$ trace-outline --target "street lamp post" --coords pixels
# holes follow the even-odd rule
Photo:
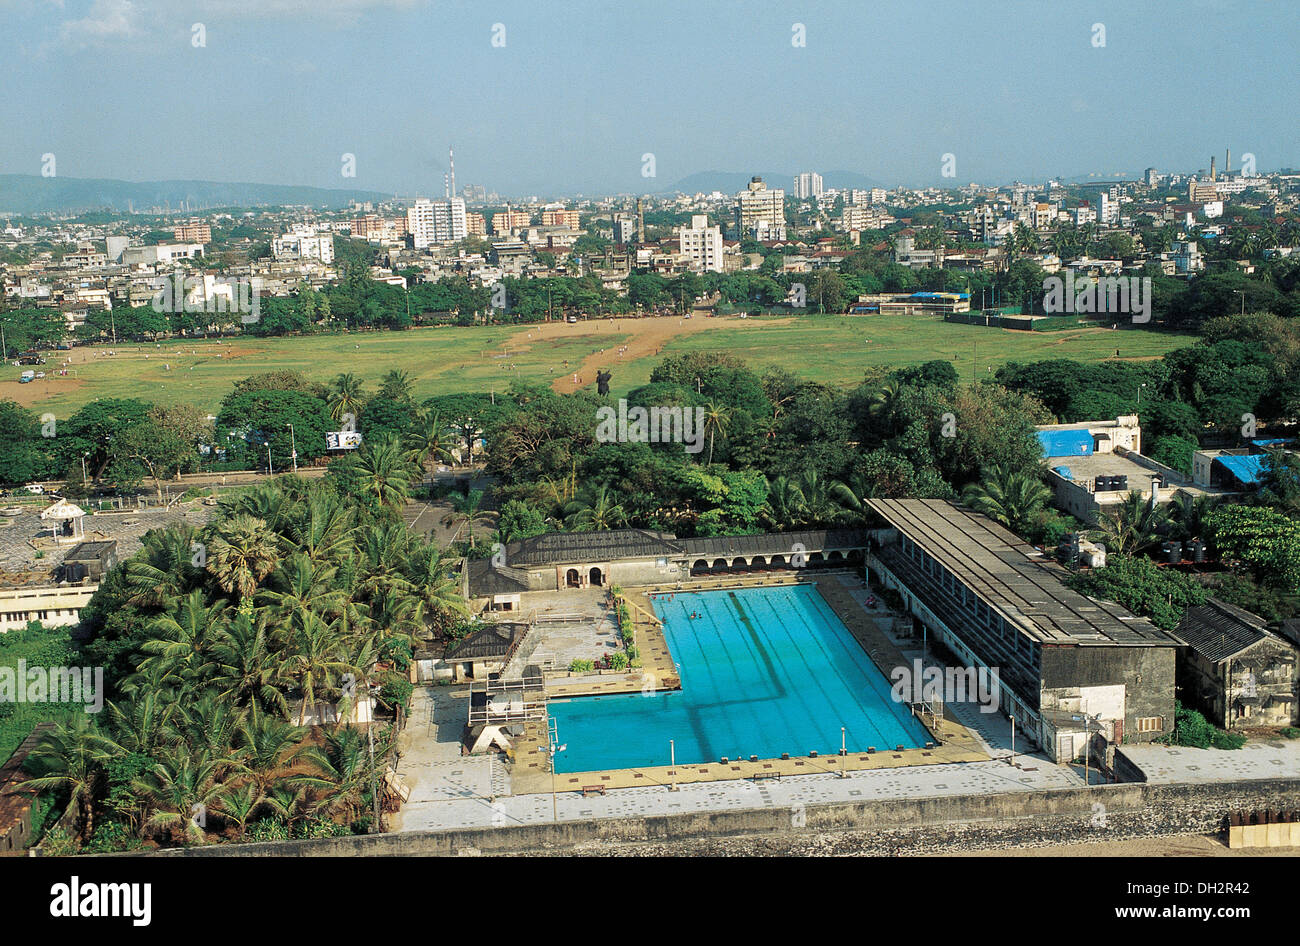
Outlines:
[[[675,740],[670,739],[670,773],[672,780],[670,787],[670,791],[677,791],[675,765]]]
[[[86,459],[89,454],[84,452],[81,461],[83,472],[83,489],[88,489],[88,476],[86,463]]]
[[[539,751],[546,752],[549,761],[552,787],[553,811],[553,820],[558,824],[558,806],[555,774],[555,754],[560,751],[564,751],[567,747],[567,744],[557,745],[549,742],[547,746],[538,746]]]
[[[296,437],[292,423],[285,423],[291,433],[291,443],[293,466],[294,473],[297,473],[296,450]]]
[[[1148,385],[1144,382],[1139,385],[1137,391],[1137,407],[1140,412],[1140,403],[1141,393],[1142,389]]]
[[[269,441],[266,444],[268,456],[268,468],[270,477],[274,475],[271,451],[271,447]]]

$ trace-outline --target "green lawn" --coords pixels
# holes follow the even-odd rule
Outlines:
[[[825,317],[809,316],[797,320],[757,319],[672,341],[664,348],[664,355],[696,351],[727,351],[759,371],[778,365],[813,381],[840,386],[856,385],[869,367],[896,367],[938,359],[950,360],[964,381],[976,374],[985,376],[1007,362],[1068,358],[1087,363],[1113,359],[1117,348],[1123,360],[1152,359],[1195,342],[1194,336],[1135,329],[1121,331],[1083,326],[1078,330],[1035,333],[943,322],[942,318],[909,316]],[[645,359],[617,373],[612,386],[619,393],[646,382],[655,360]]]
[[[528,327],[429,328],[400,332],[377,332],[289,338],[248,339],[114,346],[114,356],[106,356],[109,345],[75,349],[76,357],[91,352],[91,363],[74,365],[78,375],[73,383],[59,377],[18,386],[16,368],[0,385],[0,398],[15,398],[37,410],[65,416],[97,397],[136,397],[155,403],[187,402],[213,414],[235,382],[250,375],[275,370],[295,370],[314,380],[329,381],[344,371],[356,374],[372,392],[388,370],[405,369],[414,379],[416,397],[465,391],[504,392],[514,376],[544,381],[562,374],[564,360],[576,365],[597,348],[621,343],[626,336],[607,330],[590,336],[540,340],[528,338]],[[21,397],[40,396],[33,404]],[[57,367],[52,358],[46,368]]]
[[[528,326],[419,329],[401,332],[116,346],[114,357],[99,354],[107,348],[77,349],[78,356],[91,352],[91,363],[77,366],[76,382],[58,378],[19,387],[15,372],[0,383],[0,394],[63,417],[96,397],[137,397],[157,403],[187,402],[213,413],[236,380],[264,371],[291,369],[325,382],[345,371],[357,374],[372,390],[384,373],[397,367],[414,377],[416,397],[467,391],[505,391],[513,376],[546,383],[564,372],[564,360],[573,368],[594,351],[618,346],[630,336],[598,322],[587,335],[530,340]],[[667,342],[663,355],[694,351],[727,351],[760,371],[777,364],[811,380],[842,386],[855,385],[869,367],[914,364],[937,358],[951,360],[964,380],[1010,361],[1068,358],[1086,362],[1113,358],[1118,347],[1124,359],[1154,358],[1195,341],[1193,336],[1132,329],[1123,331],[1086,327],[1079,330],[1033,333],[948,323],[932,317],[886,316],[859,317],[809,316],[795,319],[759,318],[726,324]],[[615,395],[646,382],[659,357],[647,357],[628,363],[611,360]]]

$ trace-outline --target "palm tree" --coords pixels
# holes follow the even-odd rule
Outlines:
[[[359,412],[364,398],[362,382],[351,373],[342,373],[334,380],[328,401],[331,418],[336,421],[342,420],[345,415],[351,415],[354,419]]]
[[[413,550],[407,561],[407,570],[419,601],[421,615],[453,613],[463,615],[468,614],[468,605],[459,593],[459,581],[452,570],[459,570],[460,559],[431,545],[422,544]]]
[[[404,456],[406,460],[422,470],[428,469],[440,462],[454,463],[452,451],[454,439],[449,428],[436,413],[421,413],[416,416],[415,424],[403,439]]]
[[[1099,516],[1099,533],[1109,551],[1131,555],[1139,554],[1155,546],[1160,540],[1160,533],[1167,526],[1169,515],[1166,507],[1152,503],[1137,491],[1131,491],[1125,499]]]
[[[396,509],[401,508],[407,500],[411,484],[411,467],[403,456],[397,441],[389,436],[366,444],[357,456],[357,471],[361,477],[361,488],[363,493],[371,495],[383,506]]]
[[[254,781],[246,780],[236,786],[227,786],[213,806],[213,812],[236,827],[236,840],[242,840],[246,833],[249,822],[253,820],[253,815],[263,803],[264,795]]]
[[[29,758],[32,764],[45,774],[24,782],[26,788],[36,791],[58,790],[70,793],[64,815],[73,819],[75,836],[83,842],[93,834],[95,808],[94,799],[103,779],[101,761],[105,743],[86,715],[78,713],[69,721],[57,723],[53,729],[44,734]]]
[[[272,653],[266,613],[252,614],[246,608],[235,612],[234,617],[216,628],[211,643],[212,672],[209,681],[222,697],[231,701],[237,706],[274,710],[287,717],[288,707],[283,690],[279,685],[278,659]]]
[[[255,592],[261,580],[273,571],[279,560],[276,538],[268,532],[265,521],[240,512],[218,523],[208,544],[207,570],[213,575],[221,589],[234,595],[242,601],[250,599]]]
[[[305,725],[309,710],[316,708],[318,694],[334,688],[340,676],[353,668],[342,658],[343,643],[338,632],[339,625],[327,623],[322,617],[312,614],[304,627],[297,652],[289,656],[285,662],[285,673],[303,693],[303,703],[296,725]]]
[[[157,617],[149,626],[150,637],[140,645],[140,652],[147,655],[139,664],[126,689],[130,692],[141,690],[140,680],[149,680],[151,688],[161,684],[182,686],[199,680],[204,676],[210,661],[207,647],[210,633],[218,622],[226,606],[222,600],[211,606],[206,605],[202,590],[196,589],[180,601],[174,612]]]
[[[158,830],[191,843],[203,843],[205,839],[206,812],[219,809],[225,789],[218,779],[219,760],[193,758],[184,744],[165,750],[152,770],[132,782],[133,789],[139,793],[151,809],[151,813],[144,823],[144,830]]]
[[[713,456],[715,435],[720,434],[724,435],[729,425],[731,414],[730,410],[710,400],[704,408],[702,433],[707,433],[709,437],[709,450],[707,464],[711,464]]]
[[[1205,524],[1207,516],[1216,508],[1219,502],[1218,498],[1209,494],[1191,495],[1180,491],[1177,495],[1177,500],[1169,505],[1169,519],[1175,526],[1180,538],[1185,540],[1200,538],[1205,535]]]
[[[779,476],[769,484],[768,506],[770,511],[769,516],[775,526],[781,529],[804,525],[808,522],[808,510],[806,501],[796,481],[784,476]]]
[[[123,580],[129,592],[126,604],[169,611],[194,576],[194,541],[199,531],[187,523],[171,523],[164,529],[151,530],[142,538],[142,551],[124,564],[122,571]]]
[[[980,480],[969,484],[962,490],[962,500],[969,507],[1003,525],[1022,537],[1030,531],[1035,520],[1051,498],[1051,491],[1036,474],[1017,470],[1003,465],[995,465],[985,470]]]
[[[836,482],[830,489],[830,497],[844,509],[843,518],[859,520],[865,524],[870,510],[868,500],[875,495],[875,484],[861,473],[854,473],[847,482]]]
[[[626,523],[626,515],[623,505],[616,501],[616,495],[612,493],[608,486],[602,485],[593,490],[589,490],[580,495],[565,506],[564,510],[566,527],[590,531],[607,531]]]
[[[835,487],[842,485],[835,481],[826,479],[814,470],[810,469],[800,475],[796,483],[808,520],[815,523],[827,523],[836,517],[835,503],[832,498],[836,493]]]
[[[452,509],[443,516],[442,524],[448,526],[454,523],[464,524],[468,531],[471,549],[475,547],[474,529],[480,525],[491,525],[492,515],[482,508],[484,494],[483,490],[472,490],[463,495],[452,495],[449,499]]]
[[[344,552],[351,547],[355,526],[355,512],[345,505],[339,497],[331,494],[314,494],[309,496],[301,512],[288,529],[289,538],[286,544],[303,553],[312,562],[338,561]]]
[[[352,824],[363,811],[374,786],[374,772],[370,764],[367,744],[357,729],[351,726],[338,728],[326,735],[324,746],[310,746],[303,751],[302,757],[317,769],[317,774],[297,778],[295,783],[315,790],[320,797],[313,808],[315,812]]]
[[[384,375],[381,380],[378,396],[390,400],[410,403],[413,385],[413,378],[403,369],[392,369]]]

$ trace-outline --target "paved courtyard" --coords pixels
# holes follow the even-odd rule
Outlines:
[[[85,516],[84,522],[85,541],[118,540],[118,560],[124,560],[140,549],[142,536],[153,528],[165,528],[171,522],[188,522],[197,527],[205,526],[216,510],[216,506],[206,506],[196,501],[165,508],[151,507]],[[9,524],[0,526],[0,572],[44,572],[53,570],[77,543],[71,542],[58,546],[49,543],[50,531],[48,524],[40,521],[39,514],[44,505],[26,506],[22,514],[5,520]],[[45,541],[32,544],[43,537]]]

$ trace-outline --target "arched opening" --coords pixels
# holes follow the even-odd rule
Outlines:
[[[707,560],[701,559],[695,561],[692,566],[691,569],[692,574],[707,572],[709,568]]]
[[[861,549],[854,549],[849,551],[847,558],[851,562],[855,563],[863,561],[863,553]]]
[[[731,563],[733,568],[740,569],[745,569],[747,563],[743,557],[737,557]]]
[[[840,562],[844,560],[844,553],[838,550],[830,551],[829,560],[831,562]]]
[[[581,580],[579,571],[575,568],[569,568],[566,574],[566,583],[567,587],[577,588],[581,586]]]
[[[764,556],[754,556],[751,561],[751,565],[756,568],[766,568],[767,564],[766,560]]]
[[[595,586],[602,586],[602,575],[600,567],[591,567],[589,574],[590,585]]]
[[[720,558],[714,561],[712,566],[714,570],[725,571],[728,566],[727,560]]]
[[[779,554],[771,556],[771,565],[774,567],[784,567],[786,563],[784,556]]]
[[[813,552],[808,558],[808,564],[811,566],[819,566],[825,564],[825,556],[820,552]]]

